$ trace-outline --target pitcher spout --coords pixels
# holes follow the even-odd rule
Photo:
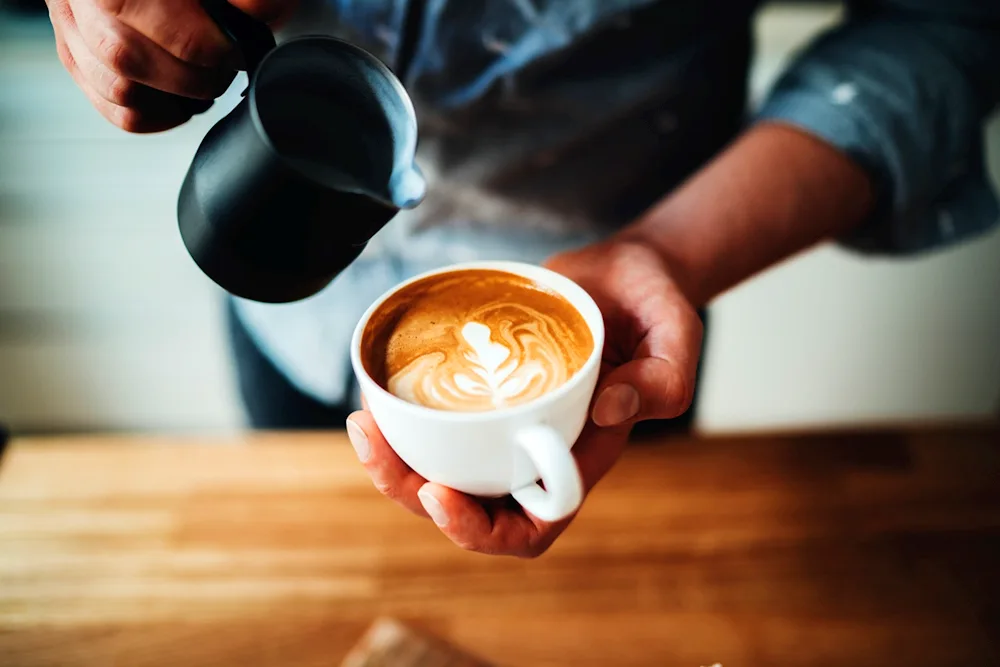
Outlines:
[[[417,165],[414,164],[399,170],[394,174],[389,186],[389,194],[388,198],[397,209],[410,209],[415,207],[424,199],[427,189],[427,182]]]

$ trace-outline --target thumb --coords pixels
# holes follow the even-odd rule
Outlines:
[[[669,359],[654,357],[647,357],[631,361],[615,369],[604,378],[597,392],[592,414],[593,422],[600,427],[617,426],[644,420],[673,418],[681,415],[690,407],[693,396],[694,374]]]

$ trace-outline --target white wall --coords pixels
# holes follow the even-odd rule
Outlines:
[[[89,105],[60,66],[49,41],[31,36],[37,29],[9,27],[0,34],[0,417],[16,429],[206,429],[237,427],[241,419],[228,366],[220,315],[221,293],[201,275],[186,254],[176,228],[176,194],[192,154],[219,113],[210,113],[171,133],[147,137],[129,136],[110,126]]]
[[[230,429],[241,422],[225,349],[218,290],[193,267],[177,236],[174,210],[176,191],[198,142],[219,113],[213,111],[171,134],[132,138],[108,126],[89,106],[61,69],[49,43],[0,27],[0,298],[0,418],[16,428],[179,429]],[[699,422],[706,431],[973,417],[995,412],[1000,392],[1000,236],[920,262],[892,263],[861,261],[832,248],[823,248],[772,271],[722,298],[715,308]],[[834,10],[768,11],[760,22],[764,38],[753,87],[758,97],[794,45],[837,17]]]
[[[953,422],[993,418],[1000,412],[1000,233],[986,239],[920,260],[865,260],[833,246],[824,246],[781,265],[720,298],[714,305],[698,421],[701,430],[711,433],[911,422]],[[757,26],[762,49],[751,85],[759,100],[790,55],[818,29],[839,19],[837,9],[767,10]],[[988,130],[993,173],[1000,174],[1000,122],[998,118]]]

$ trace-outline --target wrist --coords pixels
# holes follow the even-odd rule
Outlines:
[[[702,308],[709,299],[704,296],[704,279],[699,275],[702,271],[702,265],[684,248],[671,244],[669,226],[664,219],[655,224],[650,224],[646,218],[641,218],[617,234],[612,240],[617,242],[638,245],[657,252],[668,274],[694,308]]]

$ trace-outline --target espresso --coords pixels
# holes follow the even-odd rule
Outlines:
[[[536,399],[564,384],[581,369],[593,351],[594,339],[584,318],[566,298],[525,277],[503,271],[470,269],[440,274],[416,281],[391,295],[370,318],[362,335],[361,353],[365,370],[379,385],[403,400],[435,409],[469,412],[488,411],[514,406]]]

